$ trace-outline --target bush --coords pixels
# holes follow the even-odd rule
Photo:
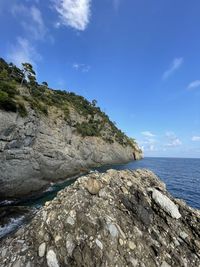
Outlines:
[[[82,124],[78,123],[76,124],[76,128],[79,134],[80,133],[83,137],[90,136],[99,136],[100,134],[99,127],[98,129],[98,124],[95,122],[91,123],[85,122],[80,123]]]
[[[13,97],[18,94],[17,90],[16,89],[15,83],[13,82],[0,81],[0,91],[6,92],[10,97]]]
[[[0,91],[0,109],[2,109],[6,111],[10,111],[15,112],[17,111],[16,103],[12,100],[6,92]]]
[[[26,109],[24,103],[20,102],[18,102],[17,109],[21,117],[26,117],[28,114]]]

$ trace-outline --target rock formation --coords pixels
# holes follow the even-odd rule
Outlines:
[[[172,266],[177,267],[200,267],[200,212],[189,207],[181,200],[173,198],[166,190],[165,185],[151,172],[146,170],[128,171],[120,171],[110,170],[105,173],[92,173],[79,179],[72,185],[59,192],[56,198],[52,201],[47,203],[37,214],[30,224],[21,229],[12,237],[5,239],[0,246],[0,267],[31,267],[46,266],[50,267],[79,266],[95,267],[114,266],[155,267],[154,266],[168,267]]]
[[[48,117],[41,115],[30,109],[28,115],[24,119],[16,113],[10,112],[0,111],[0,195],[2,198],[23,196],[42,189],[51,182],[66,178],[87,168],[104,164],[119,163],[141,158],[142,154],[136,143],[133,148],[130,145],[124,146],[117,142],[108,143],[100,137],[92,136],[83,137],[77,133],[76,128],[70,125],[63,119],[59,110],[53,109],[50,111]],[[81,120],[81,116],[74,112],[76,122]]]

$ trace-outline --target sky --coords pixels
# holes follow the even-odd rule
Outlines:
[[[112,121],[129,136],[135,138],[143,150],[145,156],[180,157],[200,157],[200,4],[199,0],[185,1],[179,0],[40,0],[0,0],[0,57],[19,66],[24,62],[32,63],[37,73],[38,82],[47,81],[51,88],[68,90],[84,96],[89,100],[96,99],[101,109],[107,113]]]

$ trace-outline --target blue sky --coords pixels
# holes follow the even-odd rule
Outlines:
[[[39,82],[48,81],[50,87],[69,90],[84,96],[89,100],[96,99],[98,104],[123,131],[137,140],[147,156],[196,157],[200,157],[200,49],[200,4],[199,0],[188,1],[178,0],[61,0],[0,0],[0,56],[19,65],[22,62],[29,61],[35,66]]]

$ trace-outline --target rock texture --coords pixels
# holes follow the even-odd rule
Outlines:
[[[29,225],[18,231],[14,237],[6,239],[2,242],[0,249],[0,267],[27,267],[46,266],[50,267],[77,266],[97,267],[114,266],[154,267],[155,266],[168,267],[172,266],[177,267],[200,267],[200,212],[189,207],[182,201],[171,197],[164,185],[152,172],[146,170],[128,171],[120,171],[110,170],[103,174],[92,173],[79,179],[71,186],[59,192],[54,200],[46,203]]]
[[[30,194],[45,187],[52,181],[57,181],[77,173],[86,168],[103,164],[114,163],[119,163],[141,158],[141,152],[135,143],[135,148],[128,146],[125,147],[116,142],[109,144],[99,137],[82,137],[77,133],[76,128],[69,124],[63,119],[61,111],[51,106],[48,117],[42,115],[29,108],[28,116],[23,118],[17,113],[7,112],[0,110],[0,194],[1,198],[15,197],[19,197]],[[71,110],[71,121],[80,122],[84,119],[76,112]]]

